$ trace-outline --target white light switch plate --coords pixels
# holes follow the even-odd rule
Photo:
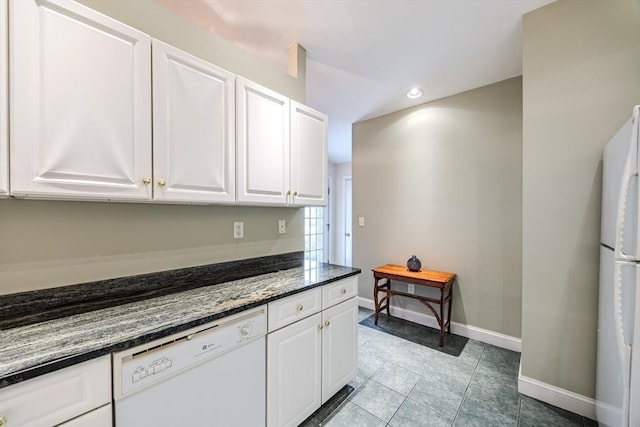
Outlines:
[[[359,216],[358,219],[358,224],[360,227],[364,227],[365,225],[365,217],[363,216]]]

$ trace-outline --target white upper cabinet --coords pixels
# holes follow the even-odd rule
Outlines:
[[[153,130],[154,199],[169,202],[193,202],[197,203],[234,202],[235,196],[235,110],[234,75],[193,56],[154,39],[153,44]]]
[[[237,84],[237,201],[250,204],[265,204],[299,206],[319,206],[326,205],[327,199],[327,116],[248,80],[238,77]]]
[[[10,134],[11,189],[12,195],[50,198],[110,200],[150,200],[152,196],[151,176],[151,40],[147,35],[88,8],[68,0],[19,0],[10,3]]]
[[[327,116],[295,101],[291,101],[291,178],[289,203],[301,206],[324,206],[327,202]]]
[[[288,200],[287,194],[289,179],[289,99],[284,96],[238,76],[236,83],[237,87],[237,161],[236,198],[237,202],[248,204],[264,204],[285,205]]]
[[[8,109],[7,111],[8,101],[7,95],[8,89],[8,64],[7,60],[8,38],[8,23],[7,19],[8,7],[6,0],[0,0],[0,196],[7,196],[9,189],[9,179],[8,140]]]

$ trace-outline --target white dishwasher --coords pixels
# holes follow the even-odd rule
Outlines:
[[[266,417],[265,394],[266,386],[265,337],[267,329],[266,306],[262,306],[158,340],[113,355],[115,427],[173,426],[188,427],[252,427],[264,426]]]

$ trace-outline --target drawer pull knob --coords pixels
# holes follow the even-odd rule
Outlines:
[[[328,320],[327,319],[324,323],[324,326],[327,327],[330,325],[330,321]]]
[[[7,418],[2,416],[1,418],[0,416],[0,427],[3,427],[7,425]]]
[[[301,304],[297,306],[297,311],[299,312],[303,311],[304,308],[302,304]]]
[[[347,290],[344,288],[341,289],[341,294],[343,294],[343,295],[347,293]]]
[[[142,180],[142,182],[146,185],[150,184],[151,182],[151,178],[147,177],[143,177]]]
[[[162,187],[166,185],[166,181],[164,179],[160,179],[158,180],[158,184],[161,188]]]

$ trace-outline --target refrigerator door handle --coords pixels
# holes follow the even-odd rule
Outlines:
[[[629,189],[633,178],[639,176],[636,168],[632,166],[631,162],[636,160],[630,156],[625,165],[622,180],[622,186],[620,196],[618,199],[618,216],[616,222],[615,258],[621,260],[635,260],[634,255],[625,254],[623,246],[624,238],[625,220],[626,206],[628,202]],[[631,238],[635,238],[637,236],[630,236]],[[635,219],[631,218],[632,222]]]
[[[632,263],[616,262],[614,269],[614,322],[616,343],[620,351],[618,352],[622,369],[626,372],[622,375],[625,392],[623,394],[623,414],[628,414],[629,406],[630,371],[631,359],[631,346],[625,342],[624,333],[624,327],[622,297],[623,277],[622,270],[624,266],[636,268],[636,264]],[[628,423],[627,415],[623,415],[623,426],[627,427]]]

